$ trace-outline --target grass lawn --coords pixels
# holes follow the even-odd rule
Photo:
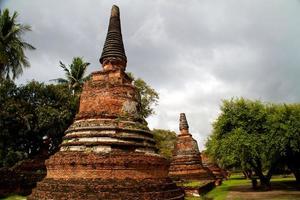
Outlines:
[[[298,200],[298,194],[293,193],[289,198],[290,191],[286,190],[289,186],[293,185],[295,178],[290,176],[284,178],[281,176],[274,176],[271,180],[271,184],[275,187],[270,191],[255,191],[251,189],[251,181],[249,180],[243,179],[241,175],[235,175],[231,176],[229,180],[223,181],[222,185],[215,188],[204,196],[202,199],[225,200],[228,196],[232,199],[238,200],[242,200],[243,196],[250,199],[249,195],[253,195],[253,199],[259,198],[263,196],[269,199],[295,199],[295,196]],[[276,194],[279,198],[272,198]],[[238,192],[238,190],[242,190],[242,192]],[[299,200],[300,198],[300,192],[299,194]],[[263,199],[265,198],[260,198]]]
[[[7,197],[3,199],[0,200],[26,200],[26,197],[17,195],[14,195]]]
[[[185,197],[185,200],[199,200],[201,198],[199,197]]]
[[[275,182],[273,183],[282,182],[295,181],[295,180],[294,176],[289,176],[285,177],[278,175],[277,176],[273,176],[271,180],[271,183]]]
[[[249,185],[250,188],[251,186],[251,181],[249,180],[244,179],[239,175],[233,175],[229,180],[223,181],[223,183],[219,186],[216,187],[212,190],[206,194],[204,199],[207,198],[207,199],[220,200],[224,200],[226,197],[229,191],[230,187],[234,186],[243,185]]]
[[[202,186],[207,182],[202,182],[198,180],[191,180],[189,181],[184,182],[180,183],[177,183],[177,186],[186,187],[198,187]]]

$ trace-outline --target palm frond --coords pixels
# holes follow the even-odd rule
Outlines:
[[[65,64],[64,64],[60,61],[59,61],[61,69],[62,67],[65,72],[67,76],[68,75],[70,74],[70,70],[67,68]]]
[[[52,79],[49,81],[54,81],[58,83],[60,83],[67,84],[68,82],[68,80],[62,78],[58,78],[56,79]]]
[[[37,49],[35,47],[30,44],[26,42],[22,42],[23,45],[25,49],[33,50]]]
[[[1,75],[2,79],[5,75],[8,79],[11,74],[13,79],[17,78],[23,71],[23,67],[29,67],[30,63],[25,55],[25,49],[33,50],[35,49],[31,44],[27,43],[22,40],[22,36],[26,31],[30,31],[31,29],[29,25],[25,25],[17,23],[16,20],[18,16],[18,12],[14,12],[11,16],[8,9],[6,9],[0,12],[0,44],[1,42],[0,49],[0,63],[6,69],[1,69]]]

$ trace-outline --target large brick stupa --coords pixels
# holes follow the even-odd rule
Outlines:
[[[85,83],[80,99],[80,107],[74,122],[67,130],[59,151],[52,156],[46,161],[47,175],[37,186],[29,197],[28,200],[55,199],[88,199],[92,200],[99,199],[107,200],[116,199],[141,200],[145,199],[158,200],[183,200],[183,192],[168,177],[169,162],[163,157],[158,155],[153,136],[140,113],[141,109],[140,97],[136,89],[132,84],[132,80],[125,72],[127,61],[123,45],[118,7],[113,5],[107,35],[100,61],[103,70],[92,73],[92,79]]]
[[[197,142],[192,136],[189,132],[189,127],[184,113],[181,113],[179,123],[180,134],[177,136],[177,140],[175,145],[174,152],[169,172],[169,175],[176,180],[208,180],[206,181],[214,180],[214,176],[210,170],[202,165],[201,156],[198,146]]]

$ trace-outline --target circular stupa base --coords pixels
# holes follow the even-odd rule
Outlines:
[[[183,191],[177,187],[175,183],[169,178],[167,178],[169,162],[166,159],[156,154],[149,154],[140,152],[112,153],[102,154],[90,152],[58,152],[52,156],[46,161],[47,171],[47,175],[45,179],[38,183],[36,187],[28,198],[28,200],[47,200],[51,199],[58,200],[80,200],[84,199],[91,200],[99,199],[106,200],[118,199],[123,200],[151,200],[183,200],[184,196]]]
[[[80,179],[58,180],[46,178],[41,182],[38,183],[37,187],[28,198],[28,200],[46,200],[52,199],[67,200],[71,199],[74,200],[97,200],[95,199],[108,200],[116,199],[125,200],[184,200],[184,193],[168,178],[162,179],[148,179],[136,180],[127,178],[122,180],[118,179]]]

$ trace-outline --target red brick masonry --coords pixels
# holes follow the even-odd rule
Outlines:
[[[47,200],[51,199],[58,200],[93,200],[97,199],[108,200],[116,199],[133,200],[184,200],[184,194],[168,176],[169,162],[163,157],[158,155],[153,136],[141,114],[141,106],[140,97],[130,78],[125,72],[127,62],[122,41],[118,7],[113,6],[107,38],[100,61],[103,66],[102,71],[94,72],[90,81],[85,83],[80,99],[80,107],[74,122],[68,129],[58,152],[52,156],[46,161],[47,175],[37,186],[27,200]]]
[[[173,157],[170,168],[169,175],[176,180],[180,179],[193,180],[214,180],[214,177],[210,170],[202,165],[201,158],[197,143],[195,139],[194,140],[188,130],[188,125],[184,113],[182,113],[180,117],[180,130],[182,132],[178,135],[174,151]]]

